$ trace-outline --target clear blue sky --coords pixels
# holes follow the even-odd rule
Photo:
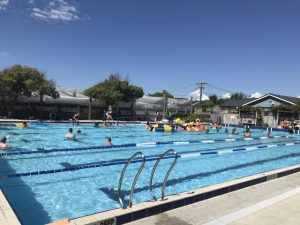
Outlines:
[[[54,79],[59,86],[67,87],[86,88],[104,79],[113,71],[124,75],[128,74],[132,84],[142,86],[146,94],[167,89],[176,96],[183,97],[196,89],[196,82],[207,82],[228,91],[244,91],[247,95],[257,91],[265,94],[270,92],[294,96],[300,96],[300,0],[145,0],[31,0],[0,0],[0,69],[16,64],[20,64],[35,67],[47,73],[48,77]],[[221,95],[226,92],[206,85],[205,93]]]

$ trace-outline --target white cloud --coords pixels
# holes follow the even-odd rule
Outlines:
[[[198,101],[199,101],[200,97],[200,90],[198,89],[196,90],[195,91],[190,93],[189,96],[190,97],[194,98],[192,99]],[[203,94],[202,95],[202,100],[209,100],[209,97],[207,95]]]
[[[29,0],[28,3],[30,4],[34,4],[35,2],[35,0]]]
[[[259,92],[255,92],[251,94],[250,97],[251,98],[259,98],[263,95]]]
[[[300,98],[300,95],[297,97]]]
[[[222,95],[222,98],[227,99],[231,97],[231,94],[230,93],[226,93]]]
[[[0,51],[0,57],[5,57],[9,56],[9,53],[5,51]]]
[[[71,21],[78,20],[80,19],[78,15],[77,14],[77,8],[64,0],[51,0],[46,7],[42,9],[38,8],[33,8],[32,11],[31,16],[35,18],[47,21],[63,21],[67,22]]]
[[[0,0],[0,10],[4,10],[7,8],[7,4],[8,5],[10,0]]]

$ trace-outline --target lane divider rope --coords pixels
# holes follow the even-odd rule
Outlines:
[[[134,147],[151,147],[159,145],[169,145],[167,144],[176,145],[185,145],[198,143],[207,144],[218,142],[244,141],[257,140],[271,138],[288,138],[293,137],[295,136],[287,135],[281,135],[283,136],[264,137],[266,136],[248,138],[244,138],[228,139],[229,138],[221,139],[207,139],[199,140],[177,141],[155,142],[137,143],[133,143],[116,145],[106,146],[91,146],[87,147],[69,148],[47,149],[38,148],[38,150],[32,151],[18,151],[4,152],[0,152],[0,156],[11,156],[15,155],[36,154],[44,154],[56,152],[64,152],[81,151],[90,150],[111,149],[115,148]]]
[[[113,161],[97,163],[87,164],[83,164],[79,166],[73,165],[67,168],[56,169],[48,170],[36,171],[20,173],[16,173],[4,175],[0,176],[0,179],[13,178],[40,175],[58,173],[72,171],[76,171],[84,169],[103,167],[115,165],[127,164],[127,160],[120,160],[118,161]],[[247,151],[251,151],[260,149],[271,148],[275,147],[284,146],[299,145],[300,141],[296,142],[290,143],[282,143],[266,145],[260,145],[251,147],[239,148],[230,149],[217,151],[198,152],[192,153],[178,154],[177,158],[197,157],[201,156],[216,155],[220,155],[238,152]],[[159,156],[149,156],[151,157],[146,157],[146,161],[153,161],[159,159]],[[163,159],[174,158],[174,156],[168,156],[163,158]],[[133,160],[132,163],[142,162],[141,161],[141,160]]]

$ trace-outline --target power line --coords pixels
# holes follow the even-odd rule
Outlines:
[[[230,93],[234,93],[234,91],[225,90],[225,89],[218,87],[209,83],[206,84],[216,89],[226,92]]]
[[[194,82],[193,84],[190,84],[181,88],[180,88],[170,91],[170,92],[174,93],[173,92],[185,89],[189,87],[194,86]]]

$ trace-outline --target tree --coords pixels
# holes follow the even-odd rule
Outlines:
[[[214,106],[223,104],[226,100],[222,98],[218,98],[217,95],[213,94],[215,95],[211,95],[210,94],[209,99],[213,104],[212,108]]]
[[[243,99],[247,97],[247,95],[241,92],[237,92],[232,94],[231,95],[230,99],[238,100]]]
[[[108,78],[101,82],[89,88],[84,91],[84,94],[92,98],[97,99],[103,102],[106,108],[109,105],[113,105],[120,101],[130,102],[142,97],[144,94],[144,92],[142,88],[137,86],[131,85],[130,86],[128,78],[123,79],[119,74],[115,73],[112,73]]]
[[[7,113],[10,116],[17,101],[21,97],[29,97],[33,95],[40,95],[42,100],[42,96],[46,94],[54,98],[60,97],[58,93],[55,89],[55,83],[51,80],[47,80],[45,74],[39,71],[35,68],[25,66],[17,65],[13,66],[0,71],[0,86],[1,84],[0,93],[1,103],[3,103],[3,108]]]
[[[155,97],[164,97],[164,94],[166,94],[166,97],[169,98],[174,98],[174,96],[170,93],[167,91],[163,92],[156,92],[152,94],[148,94],[148,96]]]
[[[218,103],[218,99],[217,95],[211,95],[210,94],[209,99],[214,105],[217,105]]]

